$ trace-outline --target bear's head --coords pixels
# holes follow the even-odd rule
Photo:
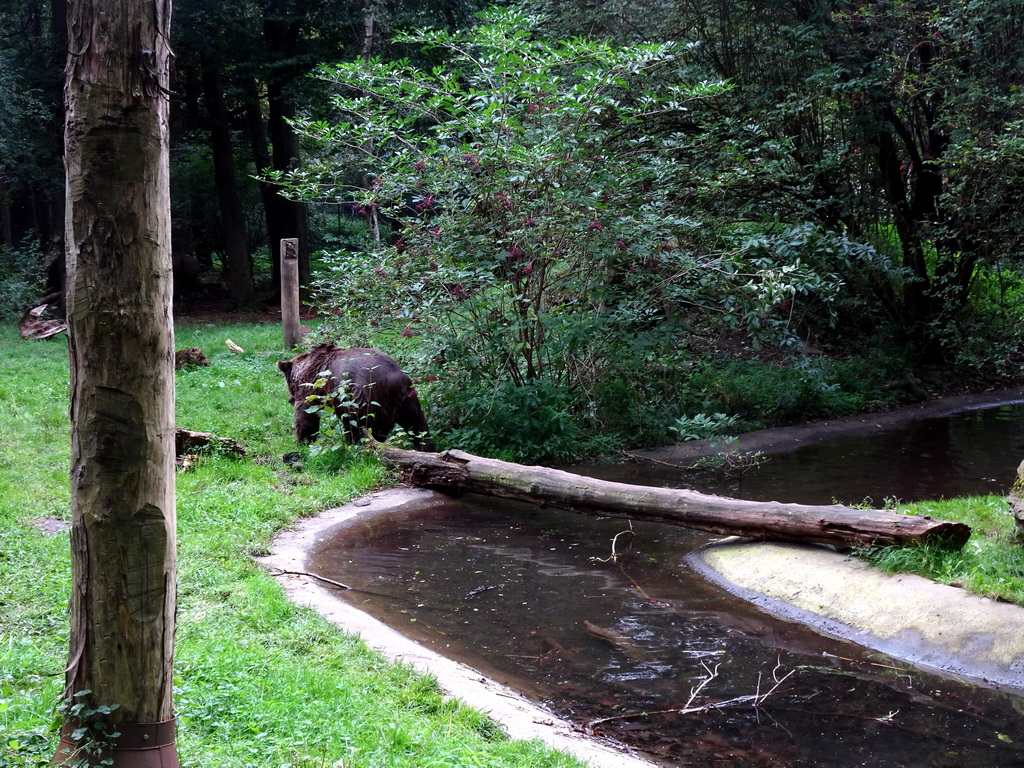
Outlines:
[[[304,385],[293,376],[294,360],[279,360],[277,365],[284,375],[288,391],[289,402],[294,408],[294,428],[297,440],[303,444],[313,442],[319,430],[320,418],[318,414],[307,412],[309,405],[306,399],[310,392],[309,387]]]

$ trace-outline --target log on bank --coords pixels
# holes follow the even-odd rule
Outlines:
[[[720,534],[775,541],[828,544],[842,548],[920,542],[942,542],[952,548],[961,549],[972,533],[968,525],[884,510],[855,509],[840,505],[811,505],[740,500],[686,490],[638,486],[586,477],[555,469],[511,463],[451,450],[439,454],[404,450],[381,444],[377,446],[383,461],[399,470],[407,484],[443,491],[464,491],[555,507],[586,514],[654,521]]]

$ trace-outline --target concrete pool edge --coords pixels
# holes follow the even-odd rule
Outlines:
[[[570,723],[510,688],[466,665],[447,658],[403,635],[344,600],[340,591],[304,574],[308,553],[341,527],[370,516],[412,505],[420,507],[446,502],[448,497],[426,490],[403,487],[381,491],[311,517],[297,520],[293,528],[283,531],[275,537],[270,555],[257,559],[276,579],[292,602],[312,608],[342,631],[359,635],[365,643],[392,661],[409,665],[436,678],[445,693],[486,714],[503,727],[509,737],[519,740],[540,740],[553,749],[569,754],[596,768],[653,768],[656,764],[643,759],[619,743],[590,738]]]
[[[825,547],[729,539],[704,546],[687,556],[688,564],[711,581],[773,615],[810,626],[823,634],[843,639],[883,653],[914,667],[1020,695],[1024,688],[1024,608],[999,602],[911,574],[887,575],[865,563]]]
[[[707,545],[687,555],[687,563],[709,580],[768,613],[881,652],[915,667],[1020,695],[1024,689],[1024,609],[906,574],[887,576],[869,565],[826,547],[755,542],[732,538]],[[343,593],[305,574],[308,554],[340,529],[373,516],[410,506],[423,507],[448,502],[447,496],[430,491],[404,487],[378,492],[297,522],[275,538],[271,554],[257,560],[276,577],[291,602],[312,608],[341,630],[359,635],[366,644],[393,661],[406,664],[435,677],[445,693],[490,716],[514,739],[537,739],[596,768],[653,768],[657,763],[645,760],[617,743],[590,738],[572,724],[480,671],[448,658],[399,633],[340,597]]]
[[[815,547],[744,542],[746,557],[734,559],[729,568],[719,559],[723,574],[704,560],[713,547],[737,547],[734,541],[713,544],[690,556],[690,563],[707,578],[765,611],[812,627],[821,633],[847,639],[931,671],[1024,695],[1024,631],[1018,649],[994,666],[985,663],[997,643],[979,635],[965,646],[966,664],[933,648],[914,650],[928,635],[908,627],[902,636],[872,646],[871,629],[840,621],[826,606],[835,604],[834,593],[853,591],[870,607],[858,580],[873,572],[896,586],[882,602],[903,607],[917,581],[942,590],[944,599],[956,602],[967,596],[967,603],[1005,614],[1004,627],[1024,627],[1024,610],[909,575],[889,577],[833,551]],[[616,744],[592,739],[571,724],[477,670],[447,658],[398,633],[342,599],[340,593],[307,576],[281,572],[304,571],[308,552],[340,526],[352,524],[361,518],[410,505],[424,506],[443,502],[448,498],[423,489],[393,488],[295,522],[295,527],[276,536],[271,555],[258,561],[273,572],[291,601],[314,609],[343,631],[360,635],[366,644],[387,657],[433,675],[446,693],[491,716],[514,739],[538,739],[554,749],[571,754],[597,768],[653,768],[657,765]],[[741,436],[739,448],[745,451],[761,450],[771,453],[790,450],[839,434],[861,434],[895,428],[912,420],[968,409],[1024,402],[1024,386],[1010,389],[935,400],[896,411],[762,431]],[[790,603],[781,584],[791,567],[778,565],[756,585],[740,575],[739,560],[765,565],[765,552],[793,546],[810,562],[819,562],[818,570],[842,574],[839,585],[827,590],[815,568],[789,586]],[[629,454],[634,459],[684,464],[721,449],[707,440]],[[802,608],[799,598],[820,588],[820,595]],[[924,616],[925,629],[936,622]]]

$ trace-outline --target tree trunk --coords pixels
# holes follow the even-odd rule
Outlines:
[[[268,138],[267,127],[262,114],[262,105],[257,83],[249,81],[245,112],[251,146],[265,214],[268,245],[272,267],[272,285],[276,293],[280,291],[280,262],[277,256],[283,239],[295,238],[299,240],[299,258],[300,280],[309,283],[308,228],[303,203],[291,201],[279,194],[278,185],[261,177],[271,170],[289,170],[298,159],[298,140],[285,119],[287,110],[279,95],[272,97],[268,89],[269,125],[273,135]],[[273,156],[268,148],[268,143],[273,146]]]
[[[400,470],[406,483],[443,491],[460,490],[556,507],[581,513],[653,521],[722,534],[776,541],[829,544],[843,547],[943,540],[952,547],[961,548],[970,536],[970,528],[964,524],[941,521],[880,510],[857,510],[838,505],[817,506],[740,500],[703,494],[693,491],[637,486],[594,479],[544,467],[530,467],[476,456],[455,450],[432,454],[379,445],[382,460]]]
[[[363,0],[364,26],[363,36],[360,48],[360,58],[366,61],[371,61],[375,40],[375,24],[376,20],[374,4],[375,0]],[[366,206],[366,215],[370,241],[375,247],[379,245],[381,239],[380,232],[380,217],[378,209],[374,206]],[[373,141],[365,142],[363,149],[368,156],[373,154]],[[372,183],[370,175],[363,174],[363,187],[369,189]]]
[[[138,755],[159,747],[161,766],[178,766],[173,739],[172,681],[176,567],[174,472],[174,361],[168,156],[168,90],[171,0],[127,0],[118,3],[80,0],[68,4],[70,52],[66,89],[65,151],[67,204],[68,312],[71,377],[72,463],[72,576],[70,653],[64,700],[83,707],[68,712],[57,760],[68,751],[90,747],[77,764],[127,766],[154,765]],[[87,728],[84,742],[71,734],[76,728]],[[118,707],[107,715],[96,710],[113,704]]]
[[[248,237],[235,175],[233,146],[224,97],[219,63],[211,53],[203,52],[201,56],[203,94],[210,120],[210,140],[213,157],[214,177],[220,210],[227,264],[229,296],[238,307],[252,307],[256,302],[256,298],[248,249]]]
[[[263,206],[266,229],[267,245],[272,271],[271,286],[278,291],[280,286],[280,262],[275,256],[283,236],[276,224],[278,218],[273,209],[278,198],[273,184],[265,178],[266,173],[274,169],[268,146],[268,140],[262,110],[262,100],[258,83],[250,77],[245,84],[245,98],[244,111],[246,128],[249,139],[257,181]]]
[[[305,72],[280,67],[267,81],[268,130],[274,170],[287,172],[295,169],[299,161],[299,139],[289,121],[295,114],[294,104],[288,92],[294,81]],[[310,277],[308,224],[305,205],[302,201],[290,200],[279,193],[275,184],[272,188],[273,205],[267,209],[268,217],[272,216],[276,219],[272,224],[268,219],[268,231],[277,230],[270,243],[272,261],[280,250],[280,239],[298,238],[299,279],[303,290],[308,286]],[[271,0],[264,9],[263,24],[263,35],[266,48],[275,61],[287,61],[298,56],[302,31],[301,14],[296,14],[292,5],[284,0]]]
[[[6,185],[1,177],[0,179],[0,230],[2,230],[2,241],[4,246],[9,250],[13,250],[14,246],[14,240],[12,228],[10,201],[8,197]]]
[[[271,85],[268,89],[269,132],[274,169],[280,171],[294,170],[299,164],[299,140],[289,121],[295,115],[293,107],[283,92],[283,87]],[[272,188],[274,198],[273,215],[277,217],[274,228],[280,233],[280,239],[298,239],[299,244],[298,259],[300,287],[305,290],[310,281],[309,236],[305,204],[301,201],[289,199],[280,194],[276,185]],[[271,243],[271,255],[279,252],[280,240]]]

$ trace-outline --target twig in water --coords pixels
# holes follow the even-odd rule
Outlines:
[[[275,569],[276,572],[270,575],[297,575],[310,577],[332,585],[344,590],[350,590],[354,588],[343,583],[321,576],[317,574],[305,571],[298,571]]]
[[[683,464],[668,462],[662,460],[658,460],[650,457],[642,457],[624,450],[619,452],[624,456],[639,463],[647,462],[675,469],[690,469],[692,466],[692,459],[690,464]]]
[[[603,563],[614,562],[618,562],[618,559],[622,553],[617,550],[617,546],[619,537],[627,534],[631,537],[630,542],[635,534],[632,528],[632,520],[626,520],[630,528],[619,532],[612,538],[612,548],[611,555],[607,558],[602,558],[594,557],[592,560]]]
[[[606,722],[663,714],[689,714],[702,713],[714,709],[747,705],[757,708],[783,684],[796,670],[791,670],[780,677],[778,673],[782,664],[779,660],[773,671],[774,684],[768,691],[760,693],[761,679],[759,674],[757,689],[755,694],[736,697],[718,702],[711,702],[700,705],[694,705],[695,701],[707,685],[718,676],[720,664],[711,669],[703,660],[701,664],[707,674],[691,690],[686,704],[681,707],[600,718],[588,722],[585,727],[590,734],[594,736],[596,726]]]

